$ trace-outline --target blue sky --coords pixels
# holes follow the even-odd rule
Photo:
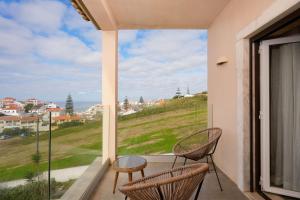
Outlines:
[[[1,76],[0,83],[0,98],[6,96],[13,96],[20,100],[32,97],[36,97],[43,100],[64,101],[69,92],[75,101],[99,101],[101,96],[101,31],[97,31],[92,24],[83,20],[72,7],[68,0],[15,0],[0,0],[0,72]],[[177,87],[184,93],[189,86],[191,93],[206,90],[207,86],[207,32],[202,30],[124,30],[119,32],[119,99],[123,100],[126,96],[133,100],[142,96],[146,99],[168,98],[175,94]]]

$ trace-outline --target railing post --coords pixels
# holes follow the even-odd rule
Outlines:
[[[214,114],[213,104],[208,104],[208,127],[206,128],[213,128],[214,127],[214,123],[212,122],[214,122],[214,118],[213,114]]]

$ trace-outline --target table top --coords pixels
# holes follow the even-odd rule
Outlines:
[[[120,172],[132,172],[139,171],[145,168],[147,164],[146,158],[145,160],[144,158],[137,156],[123,156],[125,157],[121,157],[115,160],[113,164],[113,169]]]

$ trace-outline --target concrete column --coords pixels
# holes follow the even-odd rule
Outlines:
[[[103,163],[109,158],[111,162],[115,160],[116,156],[116,143],[117,121],[117,114],[118,92],[118,30],[113,31],[102,31],[102,93],[102,103],[104,107],[103,110],[103,146],[102,144],[103,152]]]

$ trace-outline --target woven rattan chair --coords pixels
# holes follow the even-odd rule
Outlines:
[[[205,158],[208,164],[208,159],[210,156],[219,185],[221,191],[223,190],[221,185],[215,165],[213,159],[213,155],[217,146],[220,136],[221,138],[222,130],[219,128],[210,128],[208,129],[199,131],[178,141],[173,148],[173,152],[175,156],[175,159],[173,163],[172,168],[173,168],[176,162],[177,157],[181,157],[185,158],[184,162],[184,166],[187,160],[188,159],[196,161]]]
[[[189,200],[196,188],[198,187],[196,194],[194,199],[197,200],[205,175],[208,170],[208,165],[205,163],[199,163],[197,164],[187,165],[169,170],[150,176],[146,177],[130,183],[123,185],[119,190],[126,195],[126,200],[128,196],[132,200]]]

